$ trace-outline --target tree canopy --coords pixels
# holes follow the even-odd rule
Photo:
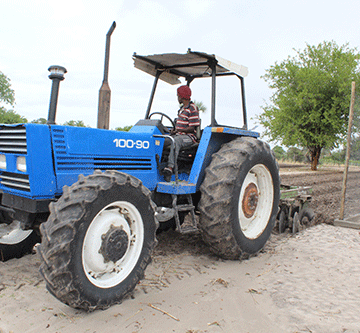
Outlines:
[[[360,82],[360,77],[358,64],[359,56],[356,49],[350,49],[348,45],[339,46],[334,41],[330,42],[323,42],[316,46],[309,45],[302,51],[298,50],[296,56],[288,58],[280,63],[276,63],[268,69],[263,77],[270,87],[275,90],[271,98],[271,103],[263,107],[263,113],[258,117],[261,124],[266,128],[265,135],[269,136],[270,140],[278,142],[286,146],[297,146],[309,149],[311,160],[311,169],[316,171],[322,148],[333,148],[339,144],[346,134],[351,91],[351,81]]]
[[[134,126],[130,125],[127,125],[129,126],[120,127],[116,127],[115,130],[118,131],[123,131],[127,132]]]
[[[27,123],[28,121],[26,118],[18,114],[13,110],[7,110],[4,108],[0,108],[0,124],[10,124]]]
[[[194,104],[196,105],[199,110],[200,111],[205,113],[207,109],[207,108],[203,102],[202,101],[198,101],[194,100]]]
[[[70,121],[66,121],[63,125],[65,126],[82,127],[89,127],[87,126],[86,126],[82,120],[68,120]]]
[[[0,123],[5,123],[9,124],[22,123],[27,122],[27,119],[18,114],[13,110],[8,110],[3,106],[1,104],[6,105],[13,107],[15,103],[15,95],[14,91],[11,87],[10,79],[4,74],[0,70],[0,102],[1,102],[0,107]]]
[[[0,71],[0,102],[4,102],[6,104],[13,106],[15,102],[15,96],[14,91],[11,87],[10,80],[7,76]],[[0,106],[2,109],[4,108]]]
[[[280,146],[275,146],[272,150],[274,153],[277,160],[281,160],[285,158],[286,154],[286,151]]]
[[[31,123],[40,124],[46,124],[47,122],[48,121],[44,118],[37,118],[39,119],[32,120]]]

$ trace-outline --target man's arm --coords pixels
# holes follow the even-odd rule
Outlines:
[[[189,127],[182,129],[181,128],[181,132],[186,133],[194,133],[195,130],[195,126],[189,126]],[[178,130],[175,129],[171,131],[171,134],[175,134],[178,133]]]

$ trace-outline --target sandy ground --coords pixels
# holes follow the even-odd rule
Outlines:
[[[360,332],[360,241],[359,230],[349,229],[322,224],[303,231],[296,235],[273,235],[263,251],[256,256],[242,262],[218,260],[204,249],[196,235],[181,236],[181,242],[189,245],[180,252],[174,247],[163,253],[161,237],[153,262],[146,271],[146,279],[139,284],[131,298],[107,310],[88,313],[72,309],[59,302],[46,291],[45,284],[38,273],[39,259],[37,255],[29,255],[23,258],[0,263],[0,332],[129,332],[179,332],[183,333],[224,332]],[[171,233],[166,237],[177,237]]]
[[[360,230],[337,227],[327,224],[320,224],[293,235],[287,233],[280,235],[274,233],[264,249],[256,256],[241,262],[220,260],[211,254],[199,234],[179,235],[172,231],[160,234],[152,262],[146,271],[146,277],[136,288],[133,294],[121,304],[104,311],[89,313],[73,309],[59,302],[46,291],[45,284],[38,271],[40,261],[37,254],[0,263],[0,333],[46,332],[50,333],[85,332],[121,332],[125,333],[140,332],[148,333],[159,332],[197,333],[210,332],[250,333],[273,332],[316,332],[327,333],[360,332]],[[342,177],[341,171],[336,170],[313,173],[282,169],[282,180],[290,185],[310,185],[314,188],[312,204],[319,222],[331,223],[338,215]],[[360,214],[360,205],[358,205],[360,172],[356,170],[350,174],[346,215]]]

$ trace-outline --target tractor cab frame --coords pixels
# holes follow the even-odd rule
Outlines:
[[[248,70],[246,66],[239,65],[213,54],[192,51],[189,48],[187,54],[177,54],[173,53],[143,56],[134,53],[133,57],[135,67],[155,77],[148,105],[145,116],[145,120],[149,118],[150,113],[155,94],[156,89],[159,79],[173,85],[180,84],[179,77],[183,77],[189,86],[194,79],[199,78],[207,78],[211,77],[212,82],[211,87],[211,120],[210,127],[220,126],[217,122],[215,117],[216,97],[216,77],[225,76],[235,76],[239,78],[240,82],[240,92],[242,104],[243,129],[247,130],[247,117],[245,97],[244,77],[248,76]]]

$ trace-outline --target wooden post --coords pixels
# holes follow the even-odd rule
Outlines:
[[[344,173],[341,198],[340,211],[339,219],[343,221],[344,215],[345,205],[346,187],[348,171],[349,166],[350,154],[351,134],[353,119],[354,108],[355,98],[355,82],[352,82],[351,96],[351,100],[349,114],[348,130],[347,137],[347,145],[346,156]]]

